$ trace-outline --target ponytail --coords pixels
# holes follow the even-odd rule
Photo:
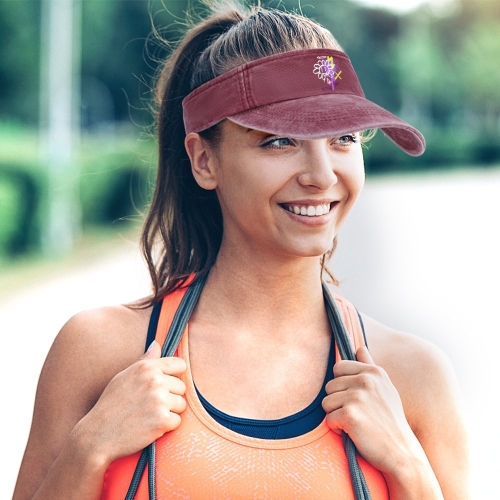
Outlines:
[[[206,271],[213,265],[222,239],[222,215],[215,191],[208,191],[199,187],[191,174],[190,163],[184,145],[185,133],[182,109],[182,101],[192,90],[193,69],[199,56],[214,40],[243,19],[239,11],[227,11],[202,22],[190,30],[164,66],[157,85],[156,101],[159,108],[158,120],[159,164],[155,189],[149,212],[145,221],[141,241],[143,253],[151,276],[154,295],[146,305],[153,303],[182,285],[192,273]]]

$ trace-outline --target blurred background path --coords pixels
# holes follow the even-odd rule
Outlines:
[[[493,171],[378,178],[369,180],[358,205],[342,230],[338,249],[332,266],[341,282],[340,290],[362,311],[393,327],[411,332],[433,341],[449,355],[456,369],[463,392],[475,455],[477,499],[495,499],[493,479],[500,473],[498,452],[500,440],[497,428],[499,327],[497,321],[500,274],[500,242],[497,219],[500,209],[500,170]],[[1,399],[4,403],[0,439],[8,453],[1,454],[1,466],[5,479],[0,486],[0,498],[8,498],[11,494],[29,428],[37,378],[47,352],[56,333],[71,315],[83,309],[129,301],[146,294],[148,290],[147,276],[135,243],[114,243],[115,250],[93,260],[0,300],[0,348],[5,357],[0,367]]]

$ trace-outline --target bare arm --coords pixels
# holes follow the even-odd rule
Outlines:
[[[176,358],[160,359],[157,343],[146,355],[141,356],[144,348],[146,319],[144,312],[132,311],[125,308],[111,308],[80,314],[68,322],[57,337],[50,351],[40,376],[31,431],[14,494],[13,500],[38,499],[92,499],[100,497],[103,477],[108,465],[117,458],[137,451],[180,423],[179,413],[185,408],[183,383],[177,376],[185,370],[185,362]]]

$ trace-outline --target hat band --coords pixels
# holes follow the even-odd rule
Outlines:
[[[343,52],[330,49],[305,49],[277,54],[249,62],[207,82],[194,90],[183,100],[183,114],[186,133],[202,131],[224,119],[240,113],[268,105],[307,97],[334,94],[348,94],[364,97],[364,93],[348,56]]]

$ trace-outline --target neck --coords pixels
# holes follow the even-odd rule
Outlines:
[[[258,249],[250,256],[236,249],[232,249],[222,246],[216,262],[209,276],[199,304],[199,313],[218,322],[245,324],[255,331],[290,331],[296,327],[305,326],[312,327],[311,318],[322,318],[319,322],[324,323],[325,311],[321,280],[321,273],[319,257],[272,258],[266,255],[259,255]]]

